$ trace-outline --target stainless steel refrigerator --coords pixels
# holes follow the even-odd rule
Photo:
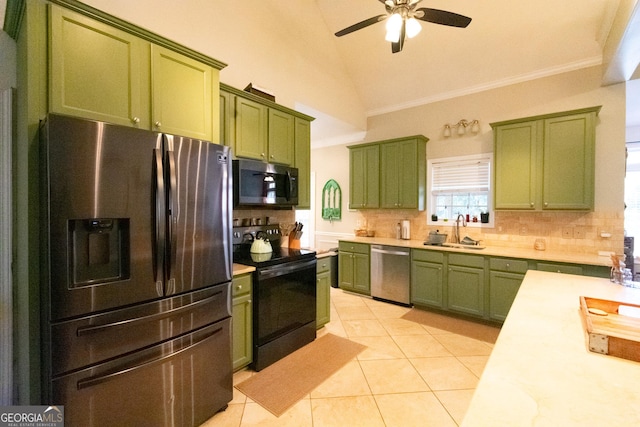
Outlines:
[[[66,426],[134,425],[139,426],[197,426],[232,400],[231,322],[230,285],[232,274],[232,197],[231,158],[227,147],[203,141],[59,115],[49,115],[41,126],[42,274],[42,350],[43,404],[64,405]]]

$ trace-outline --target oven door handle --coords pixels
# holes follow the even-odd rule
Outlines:
[[[264,268],[259,270],[258,274],[260,280],[266,279],[283,275],[291,273],[309,268],[315,268],[316,264],[316,259],[314,258],[313,260],[305,261],[299,261],[281,264]]]

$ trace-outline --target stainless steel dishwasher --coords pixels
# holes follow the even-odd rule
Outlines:
[[[410,305],[410,249],[406,248],[384,245],[371,245],[371,296],[375,299],[379,299],[393,302],[405,305]]]

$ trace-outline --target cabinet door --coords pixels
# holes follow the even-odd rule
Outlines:
[[[248,365],[252,362],[252,306],[251,295],[244,295],[244,296],[233,298],[232,307],[232,317],[233,331],[232,335],[233,369],[236,370]]]
[[[330,271],[317,274],[317,287],[316,291],[317,295],[316,302],[316,326],[318,329],[330,321],[330,283],[331,275]]]
[[[559,210],[564,209],[577,210],[581,209],[588,210],[593,208],[594,192],[594,125],[595,113],[586,113],[562,117],[551,118],[544,120],[544,144],[543,203],[542,208]]]
[[[158,46],[152,46],[152,129],[162,132],[205,140],[217,142],[219,137],[218,131],[214,141],[212,131],[212,81],[214,70],[209,66],[177,53]],[[218,72],[215,71],[216,76],[215,81],[218,87]],[[218,127],[218,119],[216,115],[216,130]],[[216,111],[220,103],[216,102]]]
[[[378,208],[380,204],[379,197],[380,173],[380,156],[379,145],[350,149],[350,202],[349,206],[351,209],[368,208]]]
[[[512,273],[497,271],[491,271],[489,289],[490,296],[489,301],[489,315],[492,320],[504,321],[515,298],[518,290],[524,278],[523,274]]]
[[[542,138],[539,120],[501,126],[495,129],[495,209],[509,209],[530,210],[539,209],[540,197],[537,190],[538,172],[542,168],[538,158],[538,151],[539,139]]]
[[[417,168],[418,162],[418,153],[416,140],[412,140],[381,144],[380,153],[380,208],[395,208],[412,209],[418,207],[418,172]]]
[[[295,121],[295,119],[292,115],[272,108],[268,108],[268,161],[271,163],[276,163],[288,165],[292,165],[294,158]]]
[[[354,268],[353,253],[347,252],[340,250],[338,254],[338,259],[339,267],[338,271],[339,277],[339,286],[343,289],[352,291],[354,288]]]
[[[459,266],[449,266],[447,284],[447,308],[473,315],[480,316],[484,315],[484,269]]]
[[[401,155],[398,143],[389,143],[385,144],[381,144],[380,151],[380,208],[399,208],[399,195],[401,178],[400,174],[401,160]]]
[[[356,291],[369,295],[370,293],[370,257],[371,256],[357,253],[353,255],[354,270],[353,286]]]
[[[233,132],[235,124],[235,95],[225,91],[219,90],[219,116],[220,144],[231,147],[235,151],[234,137],[235,133]]]
[[[432,306],[439,308],[444,308],[443,297],[443,265],[436,263],[417,261],[412,261],[411,274],[411,302],[415,304],[420,304]]]
[[[57,6],[51,6],[49,26],[50,36],[50,53],[49,109],[53,112],[123,125],[132,126],[149,129],[149,43],[109,26]]]
[[[311,125],[309,121],[296,117],[295,120],[295,140],[294,153],[295,161],[294,165],[298,170],[298,209],[310,209],[310,194],[310,129]]]
[[[251,158],[259,160],[267,161],[267,133],[268,111],[267,107],[253,101],[237,96],[235,106],[235,140],[236,156]]]

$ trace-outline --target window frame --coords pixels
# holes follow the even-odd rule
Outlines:
[[[433,164],[444,163],[461,163],[477,161],[487,161],[489,164],[489,177],[487,197],[487,207],[489,215],[489,223],[481,223],[479,217],[477,222],[468,221],[468,227],[487,228],[495,228],[495,215],[493,207],[494,189],[494,156],[492,152],[478,154],[430,159],[427,160],[427,197],[428,199],[427,206],[432,208],[435,204],[435,197],[432,190],[433,172]],[[455,218],[449,218],[446,220],[440,218],[436,221],[431,220],[431,212],[427,213],[427,226],[453,226],[455,223]]]

